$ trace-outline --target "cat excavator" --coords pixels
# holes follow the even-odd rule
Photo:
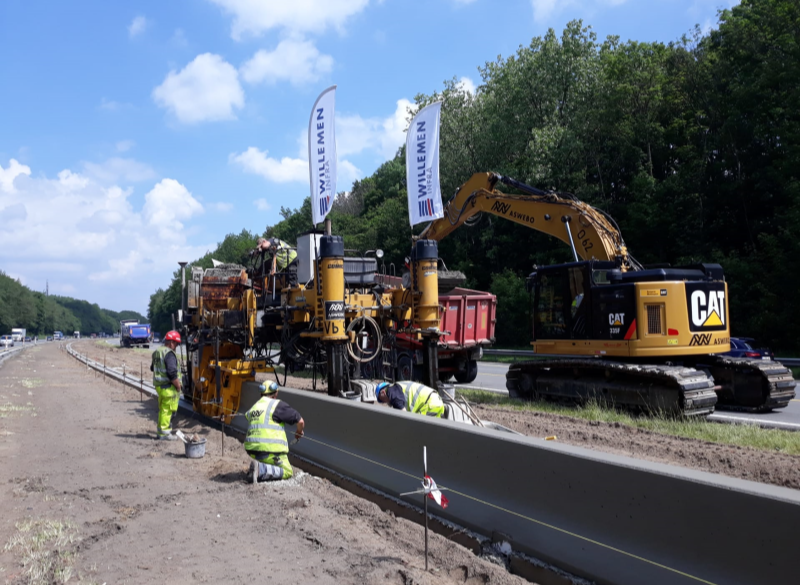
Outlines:
[[[419,238],[439,241],[481,212],[492,214],[558,238],[570,246],[575,262],[535,268],[525,282],[533,303],[533,348],[538,359],[511,364],[507,374],[509,396],[530,399],[538,397],[576,401],[596,400],[638,410],[687,415],[708,415],[716,408],[761,412],[785,407],[796,393],[791,371],[778,362],[718,355],[730,350],[728,290],[720,264],[645,268],[629,254],[617,223],[608,214],[568,194],[544,191],[495,173],[475,173],[444,207],[444,216],[428,225]],[[494,189],[499,182],[520,192],[512,195]]]

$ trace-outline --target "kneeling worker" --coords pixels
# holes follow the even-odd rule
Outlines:
[[[178,408],[179,398],[181,391],[180,368],[178,359],[175,350],[182,341],[178,331],[172,330],[167,333],[164,339],[164,344],[153,352],[150,369],[153,373],[153,383],[157,391],[158,403],[157,438],[161,440],[177,440],[176,436],[171,433],[171,419]]]
[[[388,403],[394,408],[400,410],[404,409],[412,413],[441,418],[444,413],[444,404],[438,392],[434,389],[419,383],[408,381],[403,381],[392,384],[385,382],[378,384],[376,388],[376,397],[379,402]]]
[[[288,459],[289,448],[284,425],[296,425],[295,439],[299,440],[304,431],[304,421],[298,412],[286,403],[278,399],[278,384],[265,382],[261,384],[262,397],[247,411],[246,416],[249,424],[244,446],[249,456],[255,461],[251,462],[250,473],[251,482],[290,479],[294,473]]]

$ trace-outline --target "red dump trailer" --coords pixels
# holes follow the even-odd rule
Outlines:
[[[456,382],[465,384],[474,381],[478,372],[477,361],[482,358],[483,348],[494,344],[497,298],[492,293],[457,287],[439,294],[441,322],[440,329],[447,333],[440,340],[440,345],[438,354],[440,379],[445,382],[455,378]],[[398,354],[396,358],[395,378],[403,380],[419,379],[419,372],[414,372],[422,362],[421,343],[402,334],[398,338]],[[391,368],[384,364],[384,377],[391,378]],[[383,281],[390,282],[394,277],[382,275]]]

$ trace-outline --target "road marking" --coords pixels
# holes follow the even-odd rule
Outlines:
[[[723,415],[715,413],[708,417],[709,419],[716,420],[721,419],[745,422],[751,424],[764,424],[777,427],[777,428],[784,427],[790,427],[800,429],[800,424],[769,420],[767,419],[759,419],[746,417]]]
[[[479,372],[478,376],[491,376],[502,377],[506,377],[506,375],[504,374],[497,374],[485,373],[481,373]]]
[[[472,385],[460,384],[456,384],[455,387],[457,389],[469,389],[478,390],[507,395],[508,391],[503,389],[482,387]]]

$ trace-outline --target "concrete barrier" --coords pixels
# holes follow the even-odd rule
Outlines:
[[[800,523],[800,491],[597,452],[503,432],[493,431],[297,390],[281,389],[279,397],[295,407],[306,420],[306,437],[291,447],[292,452],[395,497],[418,488],[422,472],[422,446],[428,447],[428,470],[440,486],[449,488],[450,506],[444,511],[432,505],[431,510],[439,516],[489,537],[504,538],[516,549],[600,584],[626,585],[741,584],[797,584],[799,571],[794,560]],[[258,399],[257,385],[245,385],[242,401],[244,410]],[[112,371],[106,374],[137,388],[140,382]],[[242,432],[247,422],[237,416],[230,426]],[[421,495],[403,498],[415,505],[421,504]],[[92,367],[102,370],[102,365],[89,360]],[[143,391],[153,393],[147,383]]]
[[[307,437],[291,448],[295,453],[394,496],[418,488],[422,470],[422,447],[427,445],[429,472],[439,484],[449,488],[450,507],[436,514],[483,534],[503,533],[515,548],[575,574],[602,583],[623,585],[705,583],[798,583],[798,568],[795,559],[800,521],[800,491],[616,456],[530,438],[501,433],[284,388],[279,396],[300,411],[305,420]],[[420,495],[408,500],[419,505]]]

